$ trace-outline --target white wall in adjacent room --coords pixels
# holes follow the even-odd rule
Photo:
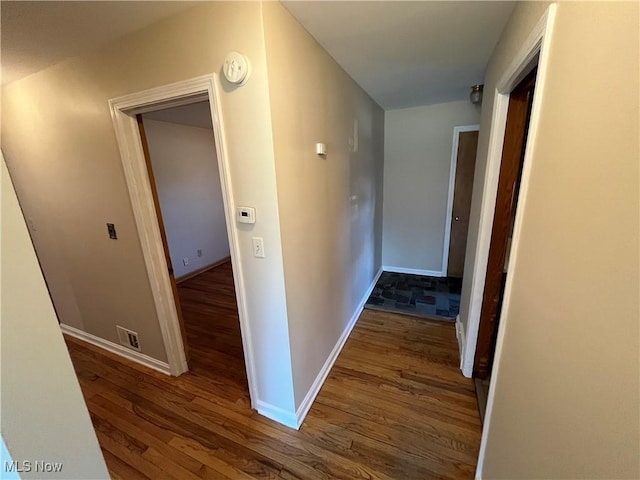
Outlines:
[[[217,262],[229,256],[229,249],[222,194],[213,133],[211,129],[162,121],[153,120],[144,115],[144,123],[163,220],[175,276],[179,278]],[[183,264],[184,258],[188,258],[188,266]],[[198,258],[197,251],[202,250],[202,256]],[[208,111],[208,104],[204,103],[204,108]]]
[[[385,146],[383,226],[383,266],[440,272],[442,268],[449,182],[454,126],[479,124],[480,110],[467,100],[389,111],[385,112]]]

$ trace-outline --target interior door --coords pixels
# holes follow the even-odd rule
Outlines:
[[[486,379],[491,371],[499,318],[507,272],[506,267],[516,209],[532,104],[537,70],[535,67],[518,85],[511,93],[508,108],[507,119],[500,170],[485,284],[476,351],[474,361],[473,374],[475,378]]]
[[[461,278],[463,274],[470,212],[478,137],[478,131],[459,132],[454,189],[454,196],[452,213],[447,273],[448,276]]]
[[[152,167],[148,144],[143,123],[142,115],[138,114],[136,117],[142,144],[149,179],[161,236],[162,240],[165,258],[168,268],[168,272],[172,288],[173,295],[179,321],[185,354],[188,364],[189,358],[188,344],[185,327],[173,268],[168,245],[159,199]]]

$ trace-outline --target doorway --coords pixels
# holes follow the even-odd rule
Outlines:
[[[170,375],[178,376],[188,371],[186,347],[188,336],[180,316],[185,307],[181,308],[175,280],[167,243],[163,238],[161,225],[162,215],[158,215],[154,196],[142,140],[138,116],[170,108],[188,105],[203,101],[209,104],[222,196],[230,257],[231,282],[237,304],[237,318],[239,322],[244,366],[252,407],[257,398],[254,358],[252,348],[250,326],[247,315],[246,295],[240,262],[238,231],[234,228],[233,199],[228,160],[226,152],[220,106],[217,94],[217,79],[214,73],[113,99],[109,102],[125,175],[140,239],[160,327],[166,350]]]
[[[527,141],[536,82],[537,66],[532,69],[516,86],[510,94],[507,112],[506,125],[500,168],[487,266],[473,370],[479,409],[481,420],[484,421],[489,392],[491,374],[496,346],[497,335],[507,279],[510,252],[511,248]]]
[[[484,290],[473,372],[474,379],[486,380],[490,375],[495,349],[499,318],[503,300],[507,276],[507,269],[512,240],[526,146],[536,81],[537,68],[533,68],[510,94],[502,157],[500,169]]]
[[[454,132],[450,176],[448,211],[448,223],[445,232],[445,251],[443,255],[443,270],[448,277],[462,278],[463,274],[472,194],[479,129],[478,125],[455,127]]]
[[[227,390],[246,390],[247,379],[244,371],[242,347],[222,192],[210,110],[208,100],[136,115],[142,145],[176,308],[184,347],[190,371],[204,378],[214,379]]]

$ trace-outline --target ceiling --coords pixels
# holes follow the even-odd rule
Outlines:
[[[143,118],[154,120],[185,125],[202,128],[213,129],[211,113],[208,100],[200,102],[154,111],[143,114]]]
[[[73,1],[9,1],[3,0],[0,4],[0,37],[2,68],[2,85],[14,81],[71,57],[92,51],[101,46],[181,11],[194,5],[197,2],[165,1],[97,1],[93,2]]]
[[[393,109],[467,99],[470,86],[483,82],[485,67],[516,2],[398,1],[283,1],[285,6],[347,72],[385,109]]]
[[[399,1],[283,1],[284,5],[350,75],[385,109],[392,109],[466,99],[470,86],[483,81],[485,67],[510,14],[515,2]],[[119,38],[199,3],[188,1],[14,1],[2,0],[0,4],[2,83],[6,84],[74,56],[89,52]]]

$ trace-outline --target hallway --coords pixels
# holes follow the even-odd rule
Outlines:
[[[459,374],[457,345],[453,325],[369,310],[365,309],[300,430],[291,430],[251,411],[245,375],[230,264],[225,264],[178,285],[190,346],[191,370],[178,378],[169,377],[69,337],[65,337],[109,470],[113,479],[204,479],[275,478],[324,479],[329,478],[432,479],[473,479],[481,432],[473,382]]]

